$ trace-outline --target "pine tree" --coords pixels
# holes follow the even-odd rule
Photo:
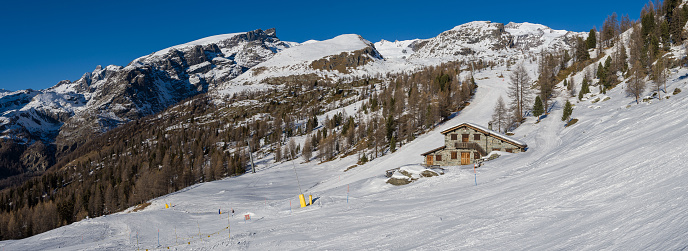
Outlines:
[[[582,62],[589,59],[590,57],[589,53],[587,49],[587,45],[585,41],[580,37],[577,37],[575,50],[575,60],[578,62]]]
[[[533,108],[533,115],[539,118],[544,112],[544,108],[541,100],[539,96],[536,96],[536,97]]]
[[[395,152],[396,150],[396,137],[393,136],[391,139],[389,145],[390,143],[390,150],[391,152]]]
[[[594,28],[590,30],[586,43],[587,49],[593,49],[595,48],[597,44],[596,41],[596,32]]]
[[[569,119],[572,113],[573,109],[572,104],[567,100],[565,105],[564,108],[563,112],[562,121],[565,121]]]
[[[579,100],[582,100],[583,96],[588,93],[590,92],[587,78],[583,78],[581,89],[578,95]]]

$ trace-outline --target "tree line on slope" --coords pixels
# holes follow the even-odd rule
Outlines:
[[[69,154],[58,159],[56,164],[40,176],[31,178],[19,185],[0,191],[0,239],[24,238],[90,217],[95,217],[124,210],[156,197],[182,189],[191,185],[241,174],[250,168],[248,152],[261,159],[273,153],[277,162],[303,157],[307,160],[327,161],[342,156],[357,154],[372,159],[391,151],[448,118],[453,112],[466,105],[476,87],[470,75],[465,80],[459,81],[462,63],[452,62],[410,73],[390,74],[374,78],[354,79],[347,83],[322,80],[284,83],[283,88],[273,88],[262,91],[244,91],[215,101],[204,94],[189,99],[160,113],[131,122],[93,138]],[[351,116],[341,111],[319,123],[317,118],[326,112],[349,105],[355,102],[362,102],[361,109]],[[307,136],[306,144],[295,144],[293,136]],[[472,67],[479,70],[490,64]]]
[[[646,78],[652,79],[652,88],[661,100],[661,91],[666,92],[667,70],[673,66],[685,64],[686,56],[678,60],[671,60],[665,56],[672,44],[677,45],[686,42],[687,34],[683,28],[688,20],[688,5],[679,8],[679,0],[650,2],[643,7],[639,20],[633,22],[626,14],[619,20],[617,14],[613,13],[605,19],[602,31],[598,33],[595,28],[591,29],[587,39],[577,37],[573,49],[573,57],[569,57],[569,51],[557,52],[541,52],[538,62],[538,75],[536,83],[530,83],[531,79],[526,70],[519,65],[509,74],[510,86],[508,95],[510,103],[506,104],[501,97],[496,103],[493,114],[492,123],[497,130],[505,132],[518,126],[529,112],[538,117],[546,112],[549,102],[554,96],[554,86],[563,80],[567,95],[574,96],[577,91],[579,100],[583,99],[584,95],[591,92],[590,88],[596,78],[600,93],[606,93],[606,91],[615,87],[625,79],[628,79],[625,92],[639,102],[640,96],[647,88]],[[597,66],[593,72],[585,71],[580,90],[575,90],[575,84],[572,75],[594,61],[604,58]],[[567,101],[565,113],[562,120],[570,118],[573,106]],[[591,60],[589,50],[597,49],[597,58]],[[632,28],[626,43],[621,34]],[[610,55],[604,55],[603,50],[611,47],[615,48]],[[531,109],[529,109],[534,90],[538,92]],[[624,44],[629,44],[628,50]]]

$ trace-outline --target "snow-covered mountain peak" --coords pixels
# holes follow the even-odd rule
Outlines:
[[[511,22],[504,26],[506,31],[513,35],[541,34],[548,33],[566,34],[568,32],[564,30],[554,30],[544,25],[540,24],[535,24],[526,22],[522,23],[517,23]]]
[[[286,79],[276,80],[282,78],[287,78],[296,81],[310,81],[322,78],[335,79],[343,75],[349,74],[360,66],[383,59],[382,55],[377,51],[374,44],[356,34],[344,34],[327,40],[319,41],[311,40],[278,53],[268,60],[250,69],[245,73],[219,88],[221,93],[227,94],[235,91],[230,90],[239,85],[273,82],[285,82]]]
[[[457,26],[440,34],[434,38],[419,41],[412,46],[416,52],[410,57],[414,59],[432,58],[459,59],[478,56],[491,58],[517,56],[527,51],[556,50],[571,48],[573,37],[582,34],[561,30],[555,30],[541,24],[525,23],[510,23],[506,25],[487,21],[475,21]]]
[[[411,45],[420,40],[421,39],[416,39],[399,41],[397,40],[393,42],[388,41],[384,39],[374,44],[376,49],[382,54],[384,58],[388,59],[395,58],[406,58],[411,55],[414,51]]]
[[[270,57],[275,53],[295,45],[295,43],[283,42],[276,37],[276,31],[273,27],[264,31],[260,29],[247,32],[232,33],[212,36],[203,38],[179,45],[173,46],[136,59],[131,62],[128,66],[138,66],[153,63],[158,63],[163,60],[182,54],[200,59],[185,63],[192,65],[206,61],[201,58],[210,60],[216,57],[220,57],[227,58],[236,62],[250,67],[261,62]],[[251,55],[244,55],[239,52],[246,51],[246,49],[253,49]],[[256,47],[259,44],[263,45]]]
[[[339,54],[345,52],[351,52],[373,46],[372,43],[364,39],[360,35],[352,34],[344,34],[328,40],[320,41],[311,41],[282,52],[275,55],[273,59],[267,61],[259,65],[259,67],[278,67],[307,62],[311,62],[328,56]]]
[[[468,29],[479,29],[495,27],[503,26],[503,24],[499,23],[494,23],[490,21],[472,21],[467,23],[461,24],[456,26],[450,30],[448,31],[464,31]]]

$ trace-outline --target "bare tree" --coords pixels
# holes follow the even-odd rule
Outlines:
[[[632,79],[628,83],[626,91],[629,95],[634,95],[636,102],[638,105],[640,96],[645,88],[644,75],[641,63],[639,61],[635,61],[633,65],[632,72]]]
[[[287,148],[289,152],[288,158],[293,159],[295,159],[298,153],[297,145],[294,139],[295,138],[291,138],[287,145]]]
[[[663,85],[665,85],[666,81],[666,71],[663,59],[661,58],[656,61],[656,62],[653,67],[653,75],[654,79],[653,86],[656,91],[657,91],[658,97],[661,101],[661,95],[660,91]]]
[[[556,68],[555,70],[557,64],[554,57],[550,54],[542,53],[539,61],[538,68],[540,74],[538,78],[539,95],[543,103],[545,108],[548,107],[549,101],[553,95],[554,85],[557,83],[555,82]]]
[[[492,116],[493,130],[495,125],[496,127],[497,125],[497,130],[500,132],[505,132],[501,130],[503,129],[506,130],[509,121],[508,120],[508,111],[506,107],[505,103],[501,95],[498,99],[494,109],[494,112]]]
[[[573,77],[570,77],[568,83],[567,87],[569,94],[570,97],[575,97],[576,95],[576,91],[574,83],[574,81]]]
[[[309,162],[312,156],[313,146],[311,141],[312,141],[311,137],[309,134],[306,138],[302,151],[302,155],[303,159],[307,162]]]
[[[524,114],[524,108],[529,104],[532,92],[530,87],[530,83],[531,79],[527,71],[522,63],[520,63],[509,76],[510,80],[510,84],[508,92],[508,96],[512,103],[517,122],[521,122],[523,118]]]

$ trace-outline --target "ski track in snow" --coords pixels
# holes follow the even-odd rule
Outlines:
[[[124,212],[82,221],[25,239],[0,242],[2,250],[131,250],[138,249],[207,250],[294,250],[298,249],[373,250],[427,249],[433,250],[679,250],[688,248],[688,165],[685,140],[688,129],[688,102],[685,92],[651,104],[631,102],[620,86],[606,94],[612,99],[593,104],[601,109],[590,109],[590,101],[575,102],[573,117],[581,121],[566,129],[561,119],[564,97],[558,97],[553,112],[536,125],[532,117],[515,131],[514,138],[529,144],[528,152],[503,156],[477,169],[477,187],[472,166],[448,167],[444,176],[420,179],[408,185],[396,187],[385,183],[384,170],[422,162],[421,153],[443,144],[442,130],[463,122],[486,125],[499,95],[506,99],[506,81],[495,76],[507,69],[499,68],[475,74],[479,87],[470,105],[451,120],[402,147],[397,151],[345,172],[346,168],[355,164],[356,155],[324,163],[295,161],[301,188],[306,195],[313,194],[314,206],[298,208],[298,187],[291,162],[276,163],[271,159],[259,161],[257,172],[196,185],[153,200],[150,206],[139,212]],[[671,90],[676,87],[687,89],[687,80],[668,81]],[[673,77],[685,75],[688,70],[682,69]],[[234,208],[235,217],[217,211],[227,212]],[[244,214],[250,214],[252,219],[244,222]],[[229,216],[231,235],[226,229]],[[165,202],[173,205],[165,210]]]

